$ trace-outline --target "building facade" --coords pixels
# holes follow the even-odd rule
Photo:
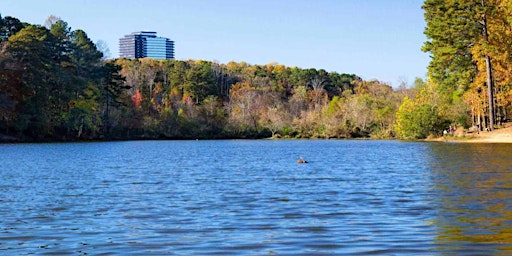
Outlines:
[[[174,59],[174,41],[167,38],[162,37],[158,37],[156,32],[141,31],[139,32],[134,32],[119,39],[119,48],[120,58],[143,58],[147,57],[159,60],[168,59]]]

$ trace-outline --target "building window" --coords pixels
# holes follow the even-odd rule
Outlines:
[[[158,37],[156,32],[144,31],[139,32],[134,32],[119,39],[119,46],[120,58],[144,58],[146,57],[156,59],[174,59],[174,41],[167,38]]]

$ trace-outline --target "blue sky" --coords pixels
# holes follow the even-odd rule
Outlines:
[[[67,22],[71,28],[84,30],[93,41],[104,40],[107,44],[112,57],[118,57],[118,39],[124,35],[143,30],[156,31],[159,36],[167,37],[175,41],[175,59],[183,60],[192,59],[215,60],[221,63],[244,61],[251,64],[264,64],[275,62],[294,67],[323,69],[332,72],[356,74],[367,80],[377,79],[397,87],[401,80],[411,84],[417,76],[425,79],[429,56],[420,50],[426,38],[423,33],[425,25],[421,8],[423,0],[197,0],[33,0],[1,0],[0,13],[3,17],[12,16],[32,24],[43,24],[48,16],[55,15]]]

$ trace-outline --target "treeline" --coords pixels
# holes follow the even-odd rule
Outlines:
[[[354,74],[341,74],[320,69],[304,69],[276,64],[258,65],[231,62],[226,64],[200,60],[196,61],[137,59],[103,60],[101,52],[82,30],[72,30],[66,22],[51,16],[44,26],[24,23],[13,17],[0,18],[0,135],[5,139],[28,141],[126,139],[262,138],[267,137],[306,138],[342,138],[365,137],[388,138],[394,135],[395,114],[405,96],[414,97],[414,91],[403,88],[395,90],[388,85],[377,81],[364,81]]]
[[[438,134],[449,125],[461,126],[475,130],[482,130],[486,129],[491,131],[510,119],[512,100],[512,0],[425,0],[423,7],[425,14],[426,28],[425,33],[428,39],[423,46],[423,51],[431,54],[431,61],[428,68],[428,80],[416,96],[405,100],[397,115],[396,133],[402,138],[423,138],[431,134]]]
[[[130,88],[127,93],[132,102],[124,104],[130,106],[128,110],[129,123],[120,124],[124,130],[143,137],[186,138],[257,138],[274,136],[296,138],[345,138],[374,136],[391,137],[395,113],[401,101],[401,93],[395,91],[389,86],[376,81],[363,81],[355,75],[340,74],[323,70],[292,68],[277,64],[257,65],[231,62],[226,64],[204,61],[159,61],[148,59],[131,60],[119,59],[114,62],[120,66],[126,85]]]
[[[115,77],[119,69],[112,63],[103,63],[102,54],[82,30],[71,30],[67,23],[55,17],[48,18],[46,27],[24,23],[13,17],[0,18],[0,133],[4,139],[27,141],[56,140],[97,138],[108,132],[108,105],[115,105],[115,98],[120,97],[123,86],[120,77]]]

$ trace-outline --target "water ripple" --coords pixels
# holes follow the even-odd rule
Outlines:
[[[445,144],[407,143],[380,141],[139,141],[134,142],[0,145],[0,193],[0,254],[17,255],[35,254],[82,255],[98,254],[259,255],[367,255],[506,254],[512,250],[512,204],[512,175],[508,169],[512,164],[511,146],[468,146]],[[310,163],[298,166],[296,160],[301,155]]]

